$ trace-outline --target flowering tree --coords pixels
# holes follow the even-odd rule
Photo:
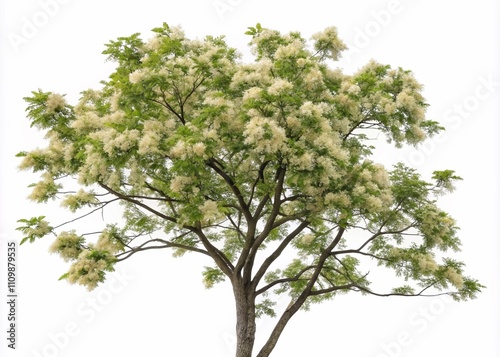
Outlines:
[[[57,236],[50,249],[72,264],[62,278],[94,289],[117,263],[148,249],[171,249],[176,257],[188,252],[209,257],[213,264],[203,271],[203,281],[208,288],[226,279],[232,284],[236,309],[237,357],[249,357],[253,353],[257,318],[264,315],[276,316],[276,326],[256,356],[269,356],[290,318],[300,309],[350,291],[383,296],[414,296],[448,294],[457,300],[473,299],[483,286],[463,273],[463,263],[444,256],[443,252],[459,250],[456,222],[436,205],[437,196],[453,189],[453,180],[461,179],[450,170],[438,171],[426,182],[414,169],[398,164],[390,170],[370,160],[373,149],[370,139],[380,133],[397,147],[406,144],[415,145],[444,128],[425,118],[426,105],[419,85],[410,71],[395,68],[372,61],[351,76],[329,67],[346,47],[331,27],[305,41],[298,32],[284,34],[257,26],[248,30],[255,62],[243,64],[235,49],[228,47],[223,38],[207,36],[204,40],[189,40],[180,29],[163,25],[147,43],[136,34],[110,42],[104,52],[118,66],[100,90],[86,90],[75,107],[67,104],[63,95],[39,90],[26,99],[32,126],[46,131],[48,147],[18,154],[24,159],[19,167],[42,173],[40,182],[34,184],[30,199],[40,203],[58,199],[69,211],[86,210],[79,218],[120,204],[123,220],[86,232],[66,229],[71,221],[53,228],[42,216],[22,220],[23,243],[51,234]],[[394,271],[394,289],[380,292],[374,279],[366,272],[375,265]],[[291,300],[284,311],[275,311],[277,294],[288,294]]]

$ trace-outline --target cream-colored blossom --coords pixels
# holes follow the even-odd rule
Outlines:
[[[108,252],[112,254],[119,252],[124,250],[124,245],[112,230],[107,229],[102,231],[96,243],[95,248],[99,250]]]
[[[62,95],[54,93],[51,93],[48,97],[46,103],[45,102],[46,108],[46,112],[50,114],[54,113],[57,110],[63,109],[66,105],[66,101]]]
[[[333,193],[329,192],[331,193],[326,194],[324,200],[325,204],[328,205],[333,205],[343,207],[349,207],[351,204],[351,200],[349,196],[344,192],[339,192]]]
[[[118,191],[122,185],[123,181],[122,178],[122,174],[119,170],[114,170],[110,172],[106,178],[105,182],[108,186],[114,190]]]
[[[380,164],[374,164],[373,167],[372,178],[375,183],[380,187],[388,187],[390,184],[390,182],[388,174],[384,166]]]
[[[84,242],[84,238],[78,235],[73,231],[68,232],[64,231],[58,235],[56,239],[49,248],[49,252],[53,253],[57,253],[66,261],[73,260],[77,259],[82,250],[82,245]]]
[[[364,194],[366,192],[366,188],[365,187],[358,184],[357,183],[353,189],[353,194],[357,195],[355,196],[360,196]]]
[[[104,157],[100,153],[96,152],[93,146],[87,144],[86,149],[86,159],[84,164],[79,170],[79,183],[88,185],[94,183],[98,180],[102,178],[107,176],[108,172],[108,165]]]
[[[78,256],[77,260],[70,266],[67,277],[68,282],[74,284],[76,283],[87,287],[88,290],[92,290],[97,287],[98,283],[103,281],[103,275],[109,264],[105,259],[95,259],[91,256],[92,252],[90,249],[84,249]]]
[[[422,254],[417,256],[417,260],[419,268],[425,273],[433,273],[438,270],[439,266],[438,265],[432,256],[428,254]]]
[[[301,238],[301,243],[305,245],[308,245],[312,243],[315,238],[315,235],[311,233],[306,233],[308,234],[304,234]]]
[[[444,273],[445,278],[454,286],[458,289],[462,288],[464,283],[463,278],[461,274],[457,272],[457,270],[451,267],[448,267]]]
[[[405,108],[409,110],[413,109],[416,105],[416,103],[415,98],[411,95],[409,91],[405,90],[401,91],[396,97],[396,103],[397,107],[400,107]]]
[[[250,144],[254,144],[258,152],[274,153],[285,148],[286,134],[283,128],[279,126],[275,121],[258,116],[256,116],[251,118],[245,127],[244,133],[245,139],[245,143]]]
[[[143,68],[139,69],[138,69],[131,73],[130,72],[129,79],[130,83],[135,84],[136,84],[146,79],[148,74],[148,70],[146,69],[141,69]]]
[[[150,131],[146,131],[148,132],[144,133],[138,144],[138,152],[140,155],[151,154],[159,153],[160,152],[159,147],[159,142],[161,138],[158,132]]]
[[[218,107],[230,106],[231,102],[227,100],[217,92],[213,93],[207,93],[205,96],[204,102],[203,103],[207,105]]]
[[[28,196],[29,199],[36,202],[42,202],[47,200],[48,195],[53,194],[55,190],[59,187],[54,181],[54,179],[50,173],[46,172],[42,176],[42,180],[36,183],[33,187],[31,192]]]
[[[349,132],[351,123],[350,122],[348,118],[344,118],[340,119],[337,119],[332,122],[332,129],[342,134],[346,134]]]
[[[125,112],[121,110],[118,110],[113,112],[108,116],[105,119],[106,122],[112,124],[123,124],[125,119]]]
[[[299,55],[302,50],[304,45],[303,44],[299,39],[295,39],[295,40],[288,44],[283,46],[279,46],[274,55],[276,60],[286,59],[291,57],[295,57]]]
[[[371,180],[372,178],[372,173],[368,168],[367,170],[366,168],[362,170],[359,175],[360,179],[367,181]]]
[[[243,101],[253,100],[261,98],[260,97],[262,92],[263,92],[262,88],[256,87],[251,87],[244,92],[243,97]]]
[[[180,140],[176,142],[176,143],[170,150],[170,155],[172,158],[176,158],[185,159],[188,155],[188,146],[184,141]]]
[[[383,204],[382,200],[378,197],[370,195],[366,197],[364,206],[368,211],[373,213],[378,212],[382,209],[383,209]]]
[[[116,90],[113,94],[110,99],[110,110],[113,112],[115,112],[119,110],[119,104],[121,97],[122,93],[120,92],[122,91]]]
[[[103,149],[107,154],[111,156],[115,154],[115,151],[125,152],[132,148],[137,142],[140,136],[140,132],[135,129],[130,130],[126,129],[125,131],[121,132],[113,128],[106,128],[106,129],[95,132],[89,135],[91,138],[100,140],[103,144]]]
[[[338,37],[338,33],[336,28],[332,26],[333,27],[328,27],[322,31],[314,34],[311,38],[316,42],[314,46],[316,50],[327,51],[329,57],[335,60],[339,58],[341,51],[342,51],[348,48],[343,41]]]
[[[234,89],[243,84],[249,84],[253,86],[259,86],[263,87],[269,85],[272,80],[271,71],[273,64],[271,60],[267,58],[261,58],[258,62],[244,65],[240,66],[233,76],[231,84],[231,88]]]
[[[323,74],[317,69],[311,69],[304,77],[304,81],[306,89],[308,90],[317,89],[323,82]]]
[[[219,220],[223,218],[222,214],[219,210],[216,202],[211,200],[206,200],[203,204],[198,207],[203,216],[202,221],[204,223],[212,223]]]
[[[149,51],[155,51],[159,49],[162,43],[162,40],[160,36],[155,36],[151,38],[148,41],[145,45],[145,49]]]
[[[176,176],[171,180],[170,187],[171,190],[176,193],[180,193],[184,188],[187,185],[192,182],[192,178],[185,176]]]
[[[74,194],[70,194],[66,195],[64,199],[61,202],[61,206],[67,208],[73,212],[84,205],[97,203],[98,201],[95,196],[95,194],[91,192],[87,192],[81,189]]]
[[[348,81],[344,81],[341,85],[341,91],[350,94],[355,95],[359,94],[361,90],[359,86]]]
[[[302,68],[306,66],[306,65],[310,63],[311,62],[304,58],[298,58],[296,62],[299,67]]]
[[[101,117],[98,116],[98,114],[92,111],[86,111],[86,112],[79,114],[73,122],[69,125],[76,130],[79,134],[88,132],[103,128],[104,126],[104,122]]]
[[[293,116],[288,116],[286,119],[286,123],[289,128],[293,131],[295,132],[299,132],[302,128],[301,122],[300,121],[297,117]]]
[[[38,163],[36,158],[38,157],[42,157],[46,155],[46,151],[38,148],[27,153],[27,154],[22,160],[18,167],[21,170],[26,170],[31,169],[37,165]]]
[[[411,129],[412,134],[415,136],[417,141],[421,141],[425,139],[426,137],[426,133],[422,130],[420,126],[416,125],[412,125],[410,131]]]
[[[268,89],[268,93],[272,95],[278,95],[288,90],[293,88],[293,84],[288,81],[284,79],[278,78],[280,79],[276,79]]]
[[[320,104],[316,104],[310,101],[305,101],[301,106],[299,109],[300,114],[307,116],[321,117],[323,115],[325,108],[324,106]]]
[[[195,155],[201,157],[205,155],[206,147],[206,146],[204,143],[200,142],[198,143],[197,143],[192,146],[192,150]]]
[[[304,170],[311,171],[314,169],[315,159],[311,153],[307,152],[300,156],[295,155],[290,158],[290,164],[296,167],[296,169],[300,170]]]

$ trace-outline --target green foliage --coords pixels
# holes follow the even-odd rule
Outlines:
[[[220,270],[220,269],[215,268],[205,267],[205,269],[202,274],[203,274],[203,282],[206,288],[212,288],[214,284],[221,282],[225,280],[225,275]]]
[[[405,283],[385,294],[410,295],[446,291],[458,299],[474,298],[483,286],[464,274],[464,264],[453,258],[460,246],[457,223],[438,207],[437,197],[453,190],[455,181],[462,179],[451,170],[436,171],[428,181],[414,169],[399,163],[389,170],[374,161],[373,154],[379,133],[396,146],[417,145],[444,128],[436,121],[426,119],[422,87],[411,71],[371,61],[350,76],[330,67],[346,47],[332,26],[306,40],[298,31],[285,34],[258,25],[247,28],[254,61],[243,64],[236,49],[229,46],[222,35],[189,40],[180,28],[165,24],[152,30],[153,38],[143,41],[138,33],[109,42],[103,54],[117,66],[99,90],[84,90],[75,106],[67,104],[64,95],[38,90],[26,99],[30,125],[46,132],[47,148],[19,152],[20,168],[42,174],[40,181],[32,185],[31,199],[42,204],[55,199],[72,212],[88,210],[81,216],[110,209],[121,214],[121,222],[80,234],[72,231],[55,232],[57,239],[51,249],[73,264],[61,278],[93,289],[117,263],[143,250],[171,248],[176,257],[188,252],[210,256],[216,265],[204,269],[203,280],[207,289],[228,277],[232,284],[241,284],[257,303],[256,314],[274,316],[274,294],[289,294],[294,304],[305,308],[349,291],[372,293],[367,268],[373,261],[389,269]],[[56,230],[39,217],[20,221],[24,226],[18,228],[30,242]],[[437,260],[447,252],[452,256]]]
[[[260,302],[260,303],[256,304],[255,308],[256,318],[260,318],[265,315],[272,317],[276,317],[276,313],[273,307],[277,304],[273,301],[269,299],[265,299]]]
[[[40,216],[36,217],[32,217],[31,219],[19,219],[17,222],[25,224],[15,229],[21,231],[24,235],[20,242],[21,245],[28,241],[32,244],[37,238],[41,238],[52,232],[53,228],[49,226],[48,222],[44,220],[45,216]]]

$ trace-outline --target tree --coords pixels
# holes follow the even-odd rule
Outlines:
[[[43,216],[21,220],[22,243],[53,234],[56,238],[50,249],[72,264],[61,278],[94,289],[117,264],[139,252],[154,249],[171,249],[176,257],[188,252],[211,258],[212,265],[203,270],[203,280],[207,288],[227,279],[232,285],[236,310],[237,357],[250,357],[255,348],[256,319],[264,315],[277,316],[276,326],[256,356],[269,356],[288,322],[298,310],[351,291],[382,296],[417,296],[447,294],[460,301],[475,297],[484,286],[464,274],[464,264],[444,254],[460,248],[456,222],[436,204],[438,196],[453,190],[454,181],[461,179],[452,170],[436,171],[427,181],[415,170],[400,163],[389,170],[372,160],[374,137],[380,133],[395,146],[414,145],[443,130],[439,123],[425,118],[426,105],[420,86],[411,72],[372,61],[350,76],[330,67],[346,47],[333,27],[313,35],[309,43],[297,31],[284,34],[257,26],[248,29],[254,62],[245,64],[221,36],[190,40],[179,28],[166,25],[153,29],[154,37],[144,43],[137,33],[108,43],[104,52],[117,66],[100,90],[85,90],[75,107],[68,104],[63,95],[39,90],[26,98],[31,126],[46,131],[47,147],[17,154],[23,158],[19,168],[41,172],[41,180],[34,184],[29,198],[37,202],[56,200],[71,211],[86,210],[77,218],[54,227]],[[119,205],[123,219],[84,233],[65,228],[76,220]],[[395,287],[390,291],[378,290],[367,270],[392,271]],[[290,303],[284,311],[275,311],[276,295],[289,294]]]

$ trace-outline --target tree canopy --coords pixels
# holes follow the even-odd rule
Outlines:
[[[246,64],[236,50],[228,46],[223,37],[187,38],[181,28],[166,25],[153,29],[154,37],[144,42],[138,33],[109,42],[104,53],[117,66],[99,90],[85,90],[75,105],[68,104],[64,95],[38,90],[25,99],[31,126],[45,131],[48,146],[17,154],[23,158],[19,168],[41,173],[40,181],[34,183],[29,199],[42,203],[55,200],[72,212],[84,211],[78,218],[109,209],[121,209],[123,219],[83,232],[71,228],[72,221],[53,226],[42,216],[21,220],[22,243],[49,235],[57,237],[50,249],[72,264],[61,278],[94,289],[117,264],[139,252],[151,249],[171,249],[176,257],[188,252],[205,256],[213,263],[202,272],[203,282],[208,288],[227,279],[233,286],[237,319],[237,356],[251,356],[255,335],[255,318],[264,315],[278,316],[276,327],[257,356],[269,356],[288,320],[300,309],[351,291],[384,296],[395,295],[410,296],[448,294],[457,300],[473,299],[483,286],[478,281],[465,275],[463,263],[444,253],[459,251],[458,227],[452,217],[438,207],[437,197],[454,189],[453,182],[461,179],[451,170],[436,171],[426,180],[414,169],[400,163],[389,169],[372,160],[378,133],[395,146],[414,145],[443,130],[439,123],[425,118],[427,104],[421,93],[423,88],[410,71],[371,61],[350,76],[331,66],[346,48],[332,26],[306,40],[298,32],[282,33],[258,25],[247,29],[254,61]],[[393,290],[377,290],[376,273],[373,279],[367,271],[378,265],[380,270],[394,272]],[[277,294],[289,294],[291,301],[285,311],[274,311]]]

